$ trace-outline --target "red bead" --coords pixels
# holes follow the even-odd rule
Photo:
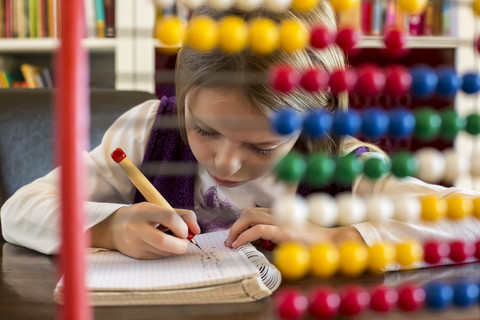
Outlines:
[[[264,249],[268,251],[273,251],[277,245],[273,242],[269,240],[263,239],[261,239],[261,244]]]
[[[480,53],[480,35],[477,39],[475,44],[476,46],[477,51]]]
[[[407,41],[407,37],[405,33],[397,29],[391,29],[385,34],[384,38],[384,42],[386,47],[386,51],[387,55],[395,57],[401,57],[407,53],[406,45]]]
[[[356,53],[357,49],[355,49],[355,48],[358,43],[360,39],[360,33],[357,29],[353,28],[345,28],[338,31],[335,41],[338,46],[346,53],[350,53],[351,54]]]
[[[331,32],[326,28],[323,26],[316,26],[312,28],[310,35],[310,43],[312,47],[318,49],[322,49],[326,48],[332,44],[335,40],[335,34]]]
[[[450,252],[449,256],[451,260],[458,263],[463,262],[467,259],[474,256],[475,252],[475,247],[472,243],[460,241],[461,240],[457,240],[450,243]]]
[[[300,82],[300,86],[306,90],[310,92],[316,92],[326,87],[328,83],[329,78],[327,73],[321,69],[315,68],[311,68],[303,73]]]
[[[348,90],[349,91],[353,89],[356,83],[357,79],[356,74],[352,70],[348,69],[342,70],[337,70],[332,73],[329,80],[329,85],[332,93],[338,93],[343,92]]]
[[[380,68],[372,64],[365,64],[357,68],[357,78],[356,91],[359,95],[371,97],[376,95],[383,91],[385,84],[385,76]]]
[[[476,242],[475,245],[475,257],[480,260],[480,240]]]
[[[450,252],[450,248],[448,244],[444,243],[440,243],[435,241],[431,241],[429,242],[425,242],[423,247],[424,251],[424,261],[430,264],[435,264],[439,263],[442,259],[448,257]]]
[[[298,86],[300,79],[300,75],[294,69],[289,66],[277,66],[272,69],[270,75],[270,80],[272,88],[278,91],[285,93],[289,92]]]
[[[370,297],[369,293],[362,288],[357,286],[352,285],[344,288],[341,297],[341,301],[339,309],[339,313],[346,316],[354,316],[359,314],[363,312],[370,303]]]
[[[398,299],[398,293],[393,288],[382,285],[378,285],[373,288],[371,292],[370,308],[375,311],[380,312],[387,312],[391,310],[397,303]]]
[[[340,305],[340,296],[329,288],[325,287],[318,287],[313,289],[310,293],[309,298],[309,307],[308,309],[311,316],[317,319],[330,319],[336,316]]]
[[[276,309],[280,317],[284,319],[300,319],[305,314],[308,307],[308,298],[299,291],[293,288],[285,288],[277,293],[274,298]]]
[[[424,303],[426,296],[424,289],[413,284],[405,284],[399,289],[398,294],[398,307],[405,311],[414,311],[422,307]]]
[[[385,81],[385,86],[384,90],[386,94],[396,97],[404,95],[409,93],[412,85],[413,80],[411,75],[409,71],[406,67],[399,65],[394,65],[389,67],[385,70],[385,74],[386,78]]]

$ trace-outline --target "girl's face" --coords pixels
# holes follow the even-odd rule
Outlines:
[[[198,88],[186,96],[185,115],[186,132],[189,144],[198,162],[205,166],[211,177],[217,184],[227,187],[238,186],[248,181],[253,180],[271,172],[276,162],[290,151],[298,138],[299,134],[288,136],[280,136],[271,131],[269,119],[254,109],[240,89],[220,89]]]

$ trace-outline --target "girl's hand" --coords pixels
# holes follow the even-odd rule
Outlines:
[[[279,244],[292,241],[300,242],[306,245],[311,245],[321,242],[329,242],[338,243],[346,240],[363,241],[363,239],[356,229],[352,227],[324,228],[307,221],[303,227],[299,228],[290,228],[280,227],[275,225],[274,217],[270,213],[270,209],[262,208],[250,208],[243,211],[240,217],[232,226],[230,230],[228,238],[224,244],[229,247],[237,248],[249,242],[257,240],[261,238]]]
[[[170,210],[148,202],[140,203],[120,208],[104,220],[91,229],[92,239],[92,246],[116,250],[134,258],[141,259],[155,259],[172,255],[185,253],[189,245],[187,238],[189,228],[195,234],[200,233],[200,229],[197,223],[195,213],[189,210],[176,209],[176,213]],[[159,224],[169,229],[175,234],[170,235],[154,227]]]

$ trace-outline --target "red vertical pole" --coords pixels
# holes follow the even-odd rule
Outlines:
[[[57,90],[56,109],[57,131],[57,158],[61,167],[60,191],[61,195],[61,228],[62,232],[61,263],[61,270],[64,276],[64,303],[60,313],[62,319],[69,320],[87,320],[92,318],[91,312],[87,298],[85,283],[85,251],[87,244],[87,238],[84,232],[84,178],[87,173],[83,166],[81,153],[87,149],[88,143],[89,106],[88,91],[88,56],[82,45],[84,30],[83,0],[67,0],[61,2],[61,31],[60,46],[57,61]]]

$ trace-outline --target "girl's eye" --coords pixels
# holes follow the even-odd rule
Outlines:
[[[258,154],[262,156],[268,156],[272,155],[275,151],[275,148],[271,149],[263,149],[253,146],[252,147],[253,151]]]
[[[217,133],[213,132],[209,132],[204,130],[199,127],[196,127],[195,130],[200,136],[207,137],[212,137],[217,135]]]

